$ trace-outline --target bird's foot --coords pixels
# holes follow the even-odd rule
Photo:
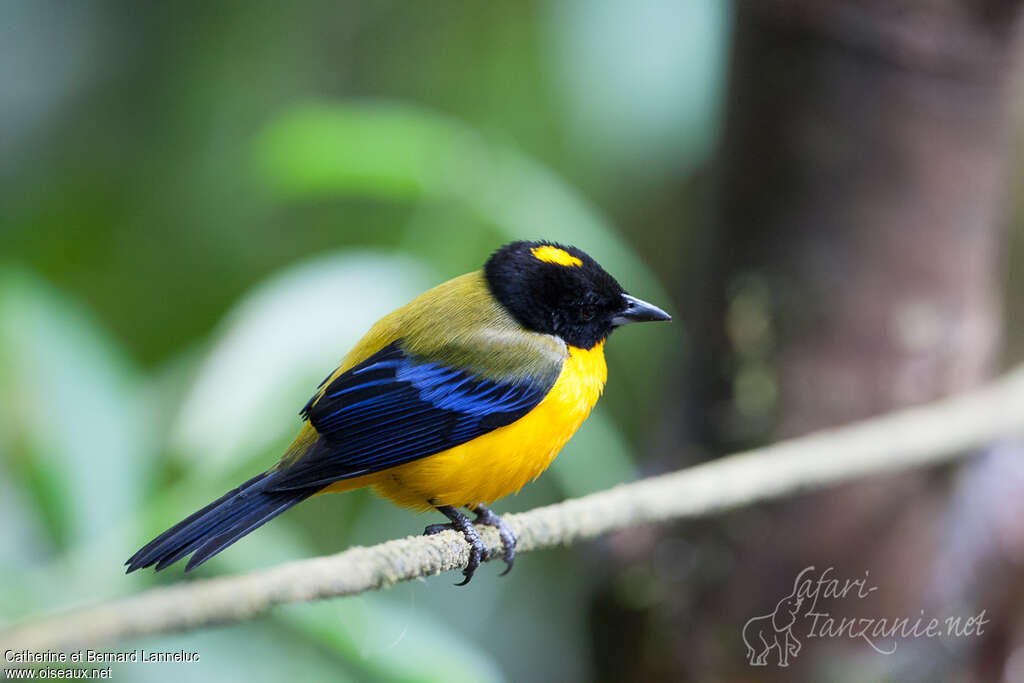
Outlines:
[[[472,522],[467,517],[452,506],[438,506],[437,510],[449,518],[452,522],[428,525],[424,531],[424,535],[432,535],[448,530],[460,531],[470,545],[470,559],[463,573],[465,579],[457,585],[465,585],[469,582],[482,561],[487,555],[487,550],[473,524],[478,524],[496,527],[504,546],[503,559],[507,567],[499,576],[504,576],[512,569],[515,557],[517,537],[503,519],[484,505],[477,505],[470,509],[477,515]]]
[[[507,568],[498,576],[504,576],[512,569],[515,557],[517,538],[515,534],[502,518],[484,505],[477,505],[472,510],[477,514],[474,523],[496,527],[504,546],[503,559]]]
[[[445,505],[436,508],[452,521],[447,524],[435,524],[427,526],[424,531],[424,535],[432,535],[447,530],[454,530],[462,533],[470,547],[470,556],[467,565],[463,571],[464,580],[456,585],[461,586],[468,584],[482,560],[486,552],[486,547],[470,519],[455,508]]]

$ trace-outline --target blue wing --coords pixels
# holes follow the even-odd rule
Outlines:
[[[318,398],[314,396],[302,412],[321,436],[316,445],[296,461],[275,474],[272,490],[278,491],[327,485],[338,480],[369,474],[443,451],[513,422],[532,410],[549,391],[557,377],[527,378],[511,381],[484,379],[467,370],[414,358],[395,342],[333,380]]]

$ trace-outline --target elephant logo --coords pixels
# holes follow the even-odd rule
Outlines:
[[[749,619],[743,627],[742,636],[746,649],[746,654],[749,664],[753,666],[766,666],[772,650],[777,650],[777,664],[781,667],[788,667],[791,657],[796,657],[801,648],[801,643],[793,633],[793,628],[804,600],[803,596],[798,595],[800,580],[805,570],[794,582],[793,592],[779,600],[771,613]]]

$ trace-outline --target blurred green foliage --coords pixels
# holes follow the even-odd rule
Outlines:
[[[680,226],[699,210],[690,201],[714,137],[729,11],[724,3],[602,2],[494,4],[448,3],[180,3],[140,7],[130,2],[6,3],[0,10],[0,109],[8,133],[0,139],[0,614],[3,620],[182,580],[180,570],[122,576],[119,564],[144,541],[274,460],[299,426],[296,413],[316,385],[372,321],[441,280],[479,267],[490,251],[510,239],[546,237],[585,248],[636,294],[673,308],[668,291],[679,271]],[[222,679],[243,668],[256,680],[585,680],[591,675],[589,592],[601,575],[594,550],[585,546],[524,556],[505,580],[487,566],[468,589],[453,589],[448,575],[353,599],[284,608],[257,623],[136,643],[151,649],[198,649],[201,665],[131,666],[114,673],[140,680]],[[520,510],[610,486],[638,475],[637,452],[672,374],[660,369],[684,341],[682,325],[620,332],[609,346],[610,380],[606,398],[547,475],[498,508]],[[198,574],[231,573],[418,532],[428,521],[360,493],[314,498],[217,558]]]

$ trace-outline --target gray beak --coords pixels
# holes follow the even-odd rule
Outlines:
[[[623,294],[623,298],[626,304],[625,308],[611,320],[612,325],[617,327],[628,323],[658,321],[671,321],[671,316],[661,309],[654,305],[627,294]]]

